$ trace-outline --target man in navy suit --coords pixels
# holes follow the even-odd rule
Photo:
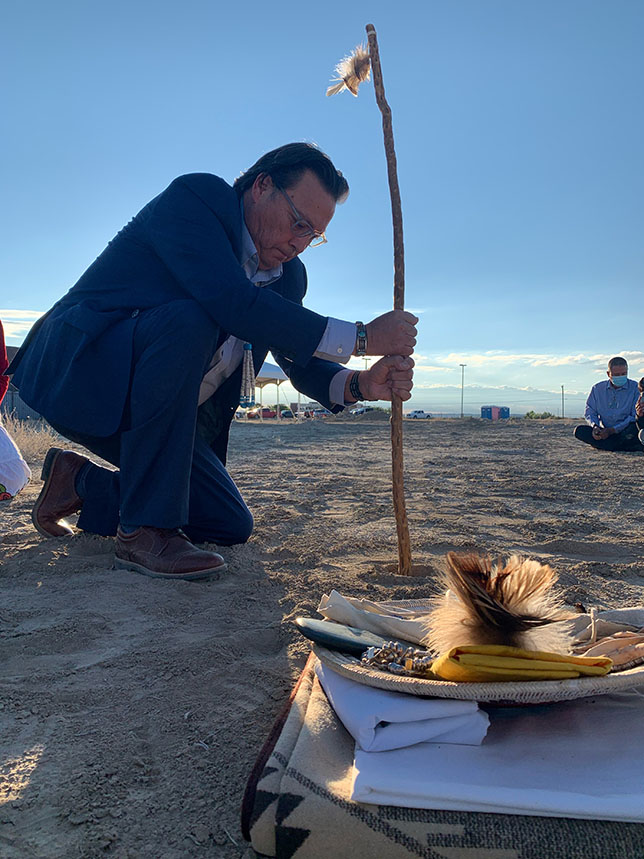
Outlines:
[[[293,143],[269,152],[231,185],[211,174],[188,174],[177,179],[138,213],[118,234],[64,297],[36,323],[8,370],[25,401],[44,416],[65,438],[78,442],[119,469],[109,470],[74,452],[52,448],[44,461],[42,490],[33,511],[33,523],[44,536],[65,536],[74,532],[64,518],[80,510],[79,529],[116,538],[116,566],[156,577],[195,579],[210,577],[226,568],[222,556],[193,544],[207,542],[228,545],[248,540],[253,518],[225,467],[229,427],[239,402],[244,344],[250,342],[256,371],[270,348],[296,388],[336,413],[358,399],[391,399],[394,392],[404,400],[410,397],[417,317],[403,311],[391,311],[365,325],[321,316],[301,306],[307,284],[305,267],[297,257],[306,247],[326,242],[324,232],[336,208],[348,195],[348,183],[325,154],[311,144]],[[366,371],[354,372],[339,366],[354,354],[385,355]]]

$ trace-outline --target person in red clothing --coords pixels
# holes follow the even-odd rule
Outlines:
[[[17,446],[0,420],[0,501],[9,500],[23,488],[31,477],[31,473]],[[8,365],[3,326],[0,320],[0,404],[2,401],[9,386],[9,377],[1,375]]]
[[[7,391],[9,383],[9,377],[2,375],[8,366],[8,360],[5,343],[4,332],[1,320],[0,321],[0,403],[1,403]]]

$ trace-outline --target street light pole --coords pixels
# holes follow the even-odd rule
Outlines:
[[[564,405],[564,385],[561,385],[561,414],[562,420],[565,416]]]
[[[463,418],[464,416],[464,369],[466,365],[462,363],[458,365],[461,367],[461,412],[460,417]]]

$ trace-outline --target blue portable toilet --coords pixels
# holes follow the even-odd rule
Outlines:
[[[509,407],[500,407],[499,410],[499,419],[509,419],[510,417],[510,411]]]
[[[481,419],[487,419],[492,420],[492,406],[481,406]]]

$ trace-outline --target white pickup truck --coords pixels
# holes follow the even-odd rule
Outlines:
[[[413,419],[427,419],[431,418],[431,414],[423,410],[412,410],[411,412],[407,413],[406,417]]]

